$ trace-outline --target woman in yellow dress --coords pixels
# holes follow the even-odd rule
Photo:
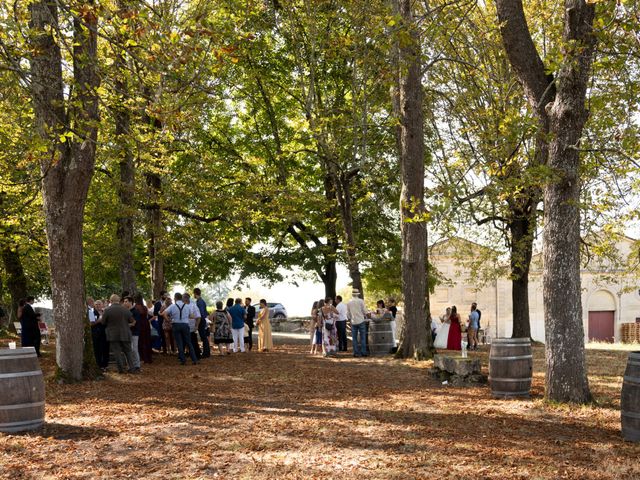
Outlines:
[[[256,323],[259,329],[258,350],[265,352],[273,348],[272,334],[270,321],[269,318],[269,308],[267,307],[267,303],[265,299],[260,299],[260,309]]]

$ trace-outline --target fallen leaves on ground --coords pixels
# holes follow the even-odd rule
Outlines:
[[[444,386],[426,375],[431,362],[402,361],[389,358],[354,358],[349,356],[327,359],[307,354],[308,345],[278,345],[273,352],[213,356],[197,366],[181,366],[174,357],[156,355],[152,364],[143,366],[142,375],[107,374],[104,380],[66,386],[47,381],[46,425],[41,431],[16,435],[0,434],[0,478],[22,479],[75,478],[161,478],[165,479],[256,478],[314,479],[331,478],[405,479],[416,478],[528,479],[640,479],[640,445],[624,442],[620,434],[619,393],[627,354],[607,352],[589,352],[590,381],[597,401],[593,406],[552,406],[543,402],[542,348],[533,349],[536,360],[532,400],[492,400],[488,387],[458,388]],[[53,353],[50,348],[42,364],[47,376],[53,371]],[[487,364],[487,350],[476,354]]]

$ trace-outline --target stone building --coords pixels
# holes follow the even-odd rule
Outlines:
[[[442,278],[442,282],[436,288],[430,299],[431,315],[441,316],[447,306],[456,305],[462,319],[466,320],[471,303],[475,301],[482,313],[481,325],[491,337],[510,337],[512,332],[512,314],[511,283],[507,277],[508,270],[504,263],[497,260],[491,261],[492,251],[486,247],[458,238],[435,243],[430,249],[430,261]],[[636,241],[626,237],[615,244],[615,249],[619,254],[620,262],[593,255],[581,268],[582,299],[585,340],[611,341],[619,342],[621,337],[621,324],[640,321],[640,280],[626,266],[633,257],[633,246]],[[529,296],[532,339],[544,342],[544,319],[542,285],[542,256],[539,252],[533,258],[529,281]],[[485,270],[480,275],[485,281],[472,280],[471,272],[480,268]]]

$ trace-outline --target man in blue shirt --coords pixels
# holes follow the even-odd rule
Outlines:
[[[200,312],[200,321],[198,325],[198,332],[203,344],[202,351],[202,358],[207,358],[211,356],[210,352],[209,335],[209,328],[207,322],[208,315],[207,310],[207,306],[205,300],[201,296],[201,290],[198,288],[194,288],[194,296],[196,299],[196,305]]]
[[[476,310],[476,303],[471,304],[471,312],[469,316],[468,337],[468,350],[477,350],[478,342],[479,316],[478,312]]]
[[[233,351],[235,354],[238,350],[238,346],[241,352],[245,352],[244,341],[244,324],[246,316],[246,312],[242,304],[242,298],[236,298],[235,303],[228,311],[232,318]]]

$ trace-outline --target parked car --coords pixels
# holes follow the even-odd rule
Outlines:
[[[267,304],[270,313],[269,318],[281,320],[287,320],[287,313],[285,307],[280,303],[274,303],[268,302]],[[260,310],[260,304],[258,303],[253,305],[256,310],[256,317]]]

